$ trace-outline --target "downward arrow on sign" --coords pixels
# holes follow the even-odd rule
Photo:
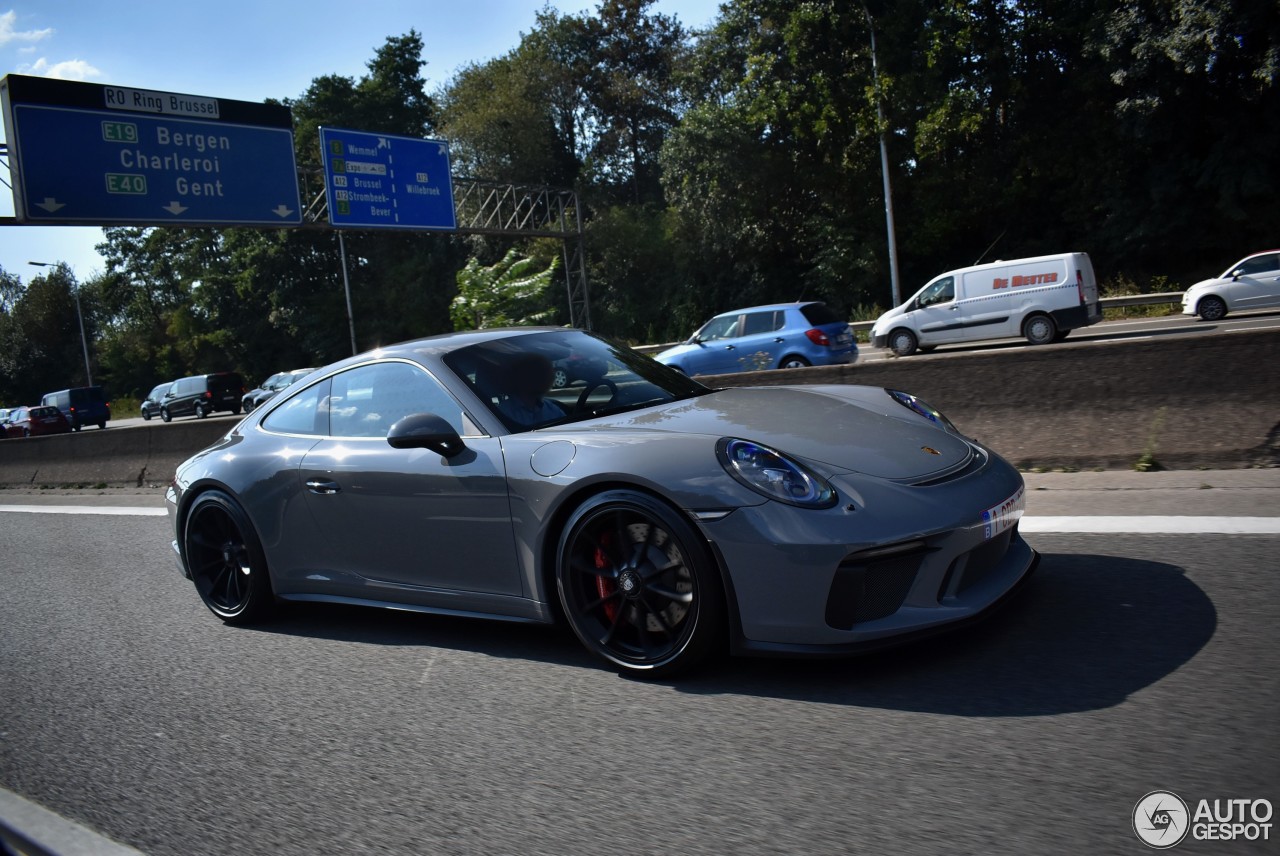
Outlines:
[[[40,203],[36,203],[36,206],[45,210],[49,213],[53,213],[66,205],[58,202],[52,197],[47,197]]]
[[[188,210],[186,206],[182,206],[178,201],[172,201],[168,206],[164,206],[163,209],[176,216]]]

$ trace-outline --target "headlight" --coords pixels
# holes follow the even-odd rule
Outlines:
[[[804,508],[829,508],[838,501],[834,489],[824,479],[782,453],[763,445],[742,439],[722,438],[717,445],[717,455],[723,467],[736,480],[755,491],[771,499]]]
[[[928,420],[952,433],[961,434],[951,421],[937,410],[913,395],[901,391],[885,389],[887,393],[899,403]]]

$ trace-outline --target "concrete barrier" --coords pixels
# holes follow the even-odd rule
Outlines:
[[[1280,365],[1280,335],[1271,330],[1098,343],[1076,348],[1066,344],[1029,347],[1010,354],[1005,349],[892,359],[848,366],[740,374],[698,379],[713,385],[804,383],[851,383],[896,388],[911,392],[941,410],[965,433],[986,443],[1021,468],[1126,468],[1147,457],[1168,468],[1280,466],[1280,388],[1275,381],[1275,366]]]
[[[837,383],[882,386],[910,391],[946,413],[963,432],[982,441],[1022,468],[1125,469],[1145,458],[1169,468],[1280,466],[1280,388],[1274,381],[1275,366],[1280,365],[1280,335],[1273,330],[1092,344],[1085,346],[1051,345],[1032,348],[916,356],[847,366],[736,374],[700,379],[713,386]],[[37,486],[75,484],[131,485],[167,483],[180,462],[233,428],[234,419],[210,419],[146,425],[127,429],[86,429],[78,434],[0,441],[0,484]]]
[[[0,441],[0,484],[37,486],[48,485],[127,485],[164,484],[171,479],[178,464],[232,429],[238,420],[230,419],[176,421],[168,424],[156,423],[127,428],[85,429],[78,433]]]

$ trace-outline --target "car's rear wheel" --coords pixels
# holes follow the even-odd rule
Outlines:
[[[892,351],[897,355],[903,357],[912,355],[918,347],[918,339],[912,331],[902,328],[893,331],[889,337],[889,344]]]
[[[198,402],[194,406],[194,414],[197,419],[204,419],[209,414],[204,403]]]
[[[564,387],[569,383],[569,379],[567,371],[561,367],[555,367],[553,375],[552,388],[556,389],[560,389]]]
[[[162,407],[160,411],[161,420],[167,423],[171,421],[172,417],[168,409]]]
[[[1057,331],[1056,325],[1049,316],[1042,314],[1034,314],[1026,319],[1023,324],[1023,335],[1030,344],[1037,345],[1047,344],[1053,341]]]
[[[695,667],[726,640],[724,599],[717,573],[695,530],[677,511],[651,496],[630,490],[612,490],[591,498],[573,513],[560,539],[556,579],[561,602],[572,630],[590,651],[627,673],[658,678]]]
[[[234,499],[223,491],[211,490],[199,495],[187,515],[184,528],[183,555],[195,586],[203,602],[216,616],[231,624],[248,623],[265,617],[274,605],[274,598],[262,550],[247,515]]]
[[[780,363],[780,368],[785,369],[789,369],[807,367],[811,365],[809,361],[803,357],[796,355],[791,355],[784,358]]]
[[[1197,313],[1203,320],[1210,321],[1215,321],[1220,320],[1226,316],[1228,311],[1225,301],[1221,298],[1213,295],[1209,295],[1202,298],[1197,305]]]

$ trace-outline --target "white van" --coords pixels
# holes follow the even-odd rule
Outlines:
[[[1102,319],[1096,279],[1087,253],[1071,253],[982,264],[947,272],[932,280],[904,304],[881,315],[870,332],[873,346],[891,348],[899,357],[930,350],[939,344],[1022,336],[1034,345],[1063,340],[1071,330],[1096,323]]]

